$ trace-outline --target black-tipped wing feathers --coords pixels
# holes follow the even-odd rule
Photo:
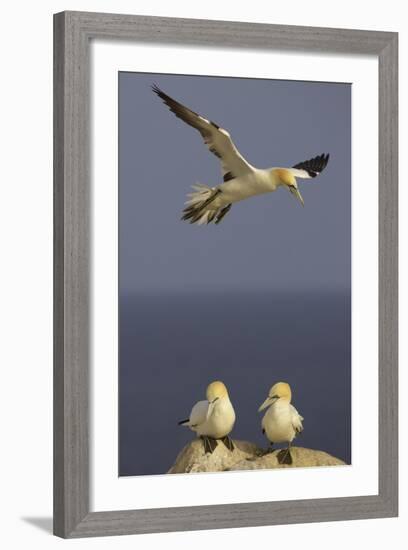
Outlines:
[[[176,116],[191,126],[199,131],[210,151],[216,156],[221,159],[223,174],[230,179],[246,174],[252,170],[252,166],[245,160],[236,148],[228,132],[217,124],[207,119],[183,105],[166,94],[159,88],[153,84],[152,89]]]
[[[313,178],[320,174],[324,170],[328,163],[330,155],[328,154],[323,154],[313,158],[299,163],[293,166],[294,169],[304,172],[304,175],[298,174],[294,174],[300,177],[308,177]]]
[[[219,129],[219,126],[205,119],[195,112],[175,100],[166,94],[159,88],[153,84],[152,89],[163,101],[176,116],[200,132],[204,139],[212,134],[209,125],[213,125],[214,129]]]

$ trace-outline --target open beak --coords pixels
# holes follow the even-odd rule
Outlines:
[[[296,187],[290,186],[288,188],[291,194],[295,196],[304,207],[304,201],[299,191]]]
[[[259,406],[258,412],[260,412],[268,407],[273,404],[276,399],[268,396],[266,400],[264,401],[260,407]]]

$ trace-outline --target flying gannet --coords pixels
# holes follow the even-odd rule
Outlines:
[[[311,159],[297,164],[290,168],[275,167],[266,169],[260,169],[253,166],[242,156],[235,146],[228,131],[171,98],[155,85],[151,88],[163,101],[176,116],[199,131],[209,150],[220,159],[222,167],[223,183],[215,187],[211,187],[201,184],[193,185],[194,191],[188,195],[188,199],[181,220],[188,220],[192,223],[203,224],[213,222],[218,225],[231,208],[232,204],[246,199],[252,196],[273,192],[281,186],[285,187],[304,205],[303,199],[299,191],[296,178],[313,178],[319,175],[327,165],[329,158],[329,154],[322,154]]]
[[[290,452],[291,443],[298,433],[303,430],[302,422],[303,418],[291,403],[292,392],[289,384],[284,382],[278,382],[271,387],[267,398],[259,408],[258,412],[268,408],[262,420],[262,430],[268,439],[270,444],[287,442],[289,446],[278,453],[278,461],[282,464],[292,464],[292,458]]]
[[[178,422],[179,425],[187,426],[199,436],[203,439],[205,453],[212,453],[218,445],[217,441],[219,438],[230,451],[234,451],[234,445],[228,434],[232,431],[235,421],[235,411],[230,401],[227,389],[223,382],[219,381],[214,381],[207,386],[206,394],[207,400],[197,402],[192,409],[189,418]]]

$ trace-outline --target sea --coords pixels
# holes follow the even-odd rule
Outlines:
[[[257,412],[274,382],[285,381],[291,385],[293,396],[292,403],[304,418],[304,430],[295,441],[295,445],[326,451],[348,463],[352,461],[351,436],[351,296],[348,290],[280,290],[228,291],[214,290],[191,291],[181,290],[145,292],[138,294],[121,294],[119,302],[119,476],[153,475],[166,473],[183,447],[196,436],[192,431],[177,424],[179,420],[187,418],[194,403],[205,398],[206,387],[211,381],[221,380],[227,385],[237,418],[231,437],[252,442],[266,448],[268,443],[260,430],[262,414]]]

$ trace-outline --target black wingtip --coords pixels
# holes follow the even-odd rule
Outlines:
[[[159,97],[164,101],[168,100],[166,99],[171,99],[168,95],[163,92],[154,82],[151,86],[152,91]]]
[[[161,91],[159,87],[158,87],[156,83],[153,83],[151,86],[152,91],[156,93],[162,92]]]
[[[325,167],[327,166],[330,156],[330,155],[328,152],[327,154],[323,154],[321,155],[322,163],[324,166]]]
[[[182,425],[190,421],[188,420],[190,419],[183,419],[185,420],[178,421],[177,425],[178,423],[178,425]]]
[[[311,159],[304,161],[293,166],[293,168],[304,170],[308,172],[309,176],[313,178],[320,174],[326,167],[330,158],[330,154],[328,152],[327,154],[323,153],[323,154],[317,156]]]

